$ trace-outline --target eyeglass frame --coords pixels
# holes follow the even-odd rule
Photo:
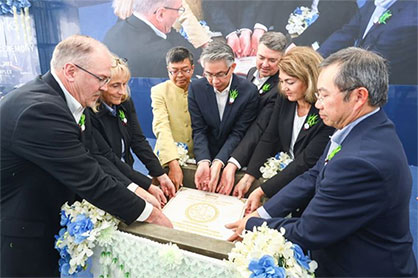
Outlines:
[[[169,10],[174,10],[178,12],[179,13],[183,13],[185,12],[185,8],[182,6],[178,8],[175,8],[163,6],[162,8]],[[154,14],[156,14],[156,13],[158,9],[154,11]]]
[[[324,96],[320,96],[319,93],[320,92],[315,92],[314,94],[317,99],[318,102],[323,104],[324,102]],[[350,92],[350,93],[354,90],[360,87],[356,86],[354,87],[353,87],[346,89],[340,91],[340,93],[346,93]],[[346,100],[349,96],[349,94],[347,94],[344,96],[344,100]]]
[[[215,76],[218,79],[222,79],[226,77],[227,77],[232,66],[230,66],[226,72],[219,72],[215,74],[213,74],[209,73],[209,74],[205,71],[204,70],[203,75],[207,78],[212,80]],[[223,75],[220,75],[221,74]]]
[[[111,77],[105,77],[107,78],[100,77],[97,75],[91,72],[76,64],[74,64],[75,66],[85,72],[98,79],[101,84],[101,86],[102,86],[109,83],[111,79]]]
[[[185,74],[189,74],[194,70],[190,68],[189,68],[185,70],[181,69],[174,71],[168,70],[167,68],[168,73],[171,75],[175,76],[179,74],[181,72],[184,76]]]

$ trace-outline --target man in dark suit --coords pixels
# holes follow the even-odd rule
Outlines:
[[[267,32],[261,37],[256,59],[256,67],[251,68],[247,75],[247,79],[257,86],[260,97],[258,109],[258,114],[256,119],[252,124],[239,144],[232,153],[224,170],[223,170],[220,182],[215,191],[222,194],[230,194],[234,184],[236,171],[242,167],[247,165],[252,153],[268,123],[272,113],[275,101],[278,95],[278,84],[279,62],[287,45],[287,39],[282,33],[276,32]]]
[[[388,70],[384,59],[372,52],[352,47],[333,54],[321,63],[321,71],[318,81],[318,98],[316,105],[325,124],[335,127],[337,131],[332,137],[322,156],[314,167],[298,177],[255,212],[243,219],[228,226],[236,229],[236,234],[230,240],[237,238],[244,228],[249,230],[266,222],[269,227],[277,229],[284,227],[286,238],[307,250],[311,250],[313,258],[318,262],[319,267],[316,272],[317,277],[388,277],[417,277],[417,267],[412,248],[412,239],[409,228],[409,203],[412,179],[403,148],[392,123],[381,108],[387,102],[388,80]],[[286,218],[285,216],[296,207],[304,204],[308,204],[301,217]]]
[[[115,53],[120,57],[127,58],[132,76],[137,77],[166,77],[165,53],[173,47],[179,44],[186,46],[190,49],[194,48],[188,42],[175,32],[170,32],[174,23],[182,11],[184,11],[181,0],[166,0],[162,1],[146,0],[136,0],[133,7],[133,15],[124,20],[118,21],[107,33],[104,39],[104,43],[108,46],[111,51]]]
[[[222,168],[226,163],[232,152],[244,135],[248,127],[256,117],[258,104],[258,95],[257,88],[250,82],[233,74],[235,67],[233,50],[225,43],[214,41],[203,50],[201,57],[205,78],[190,83],[188,99],[189,112],[191,117],[195,157],[198,165],[195,175],[195,183],[198,189],[214,192],[216,188]]]
[[[417,36],[418,32],[417,13],[417,1],[403,0],[393,1],[368,1],[356,14],[351,20],[339,30],[333,33],[320,47],[318,51],[325,57],[338,50],[352,45],[373,51],[383,56],[389,61],[390,67],[390,84],[417,84]]]
[[[95,159],[84,147],[81,136],[86,127],[82,115],[85,107],[94,105],[102,90],[107,89],[112,59],[109,51],[103,44],[87,36],[74,35],[59,43],[52,54],[51,71],[39,77],[7,95],[0,103],[1,121],[1,161],[1,276],[10,277],[38,276],[47,277],[58,276],[58,253],[54,248],[54,236],[60,229],[60,207],[66,202],[72,203],[77,195],[128,223],[138,220],[156,223],[171,227],[170,221],[159,211],[104,173]]]

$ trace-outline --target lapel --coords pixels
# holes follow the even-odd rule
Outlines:
[[[320,120],[319,116],[318,111],[315,107],[313,103],[306,117],[301,129],[295,142],[294,151],[295,153],[295,147],[298,143],[300,141],[308,134],[309,134],[318,123],[319,125],[319,120]],[[308,118],[312,115],[317,115],[318,119],[318,122],[314,125],[312,126],[307,129],[304,127],[307,122]]]
[[[282,103],[283,107],[282,113],[280,113],[278,121],[279,125],[279,130],[281,130],[282,138],[280,138],[283,147],[285,152],[289,151],[292,134],[293,128],[293,124],[296,107],[296,102],[291,102],[287,100],[287,99],[280,95],[279,97],[283,99]]]
[[[269,92],[276,86],[277,86],[278,80],[278,73],[277,73],[274,75],[269,77],[262,85],[259,91],[260,96],[264,95]],[[262,89],[266,84],[270,85],[269,89],[267,91],[263,91],[263,89]]]
[[[256,71],[256,67],[252,67],[248,72],[246,77],[248,81],[252,82],[255,77],[254,76],[254,72]]]
[[[224,125],[228,121],[229,117],[230,114],[234,104],[235,105],[236,105],[239,97],[240,97],[240,92],[238,91],[238,95],[234,103],[230,104],[229,103],[229,91],[228,94],[228,99],[227,97],[225,108],[220,126],[220,130],[222,130]],[[234,73],[231,82],[230,91],[236,89],[238,90],[238,84],[237,78]]]
[[[209,113],[209,117],[211,118],[213,117],[213,113],[215,110],[216,114],[215,118],[216,120],[216,126],[219,126],[221,121],[220,119],[218,105],[217,106],[216,94],[213,87],[206,81],[206,92],[203,92],[204,101],[202,103],[203,107],[207,107]],[[212,110],[213,107],[213,112]]]
[[[129,140],[128,141],[129,135],[128,125],[130,120],[127,116],[131,114],[127,112],[129,111],[128,107],[124,104],[128,104],[129,103],[127,102],[131,100],[128,100],[127,101],[117,106],[116,105],[117,114],[117,116],[116,114],[119,129],[122,136],[122,138],[126,148],[124,149],[126,150],[128,146],[126,145]],[[120,110],[124,112],[125,116],[127,121],[126,124],[123,123],[119,115],[120,111],[119,113]]]

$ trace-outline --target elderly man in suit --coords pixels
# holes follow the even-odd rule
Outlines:
[[[409,203],[412,179],[403,148],[392,123],[381,108],[387,102],[388,80],[388,72],[386,61],[375,53],[357,48],[351,47],[333,54],[321,63],[321,71],[318,81],[318,98],[316,106],[324,123],[337,129],[321,157],[315,166],[294,180],[256,211],[245,218],[228,226],[237,230],[230,240],[236,239],[244,227],[249,230],[266,222],[269,227],[277,229],[284,227],[285,237],[305,249],[310,250],[319,267],[316,272],[317,277],[402,277],[417,277],[417,267],[412,248],[412,239],[409,227]],[[308,204],[301,217],[287,218],[288,213],[302,204]]]
[[[164,54],[173,47],[179,44],[192,47],[187,41],[174,32],[170,32],[175,21],[184,10],[181,0],[134,0],[133,9],[133,14],[125,20],[118,21],[107,33],[104,39],[104,43],[108,46],[111,51],[122,57],[127,58],[132,76],[137,77],[161,77],[166,75]]]
[[[193,55],[185,47],[176,47],[169,50],[166,55],[166,59],[168,74],[170,79],[151,88],[151,94],[153,117],[153,131],[156,137],[155,151],[159,158],[161,164],[169,168],[169,176],[177,188],[183,185],[183,173],[179,163],[179,154],[177,148],[177,143],[185,143],[188,147],[188,153],[189,157],[193,157],[193,147],[191,123],[190,115],[188,109],[188,103],[187,99],[188,93],[188,88],[193,74],[194,66]]]
[[[123,185],[104,173],[97,162],[83,145],[82,136],[86,123],[81,119],[86,106],[93,106],[110,79],[111,55],[107,48],[99,42],[86,36],[74,35],[60,42],[54,50],[51,62],[51,71],[41,76],[10,93],[0,102],[1,122],[1,161],[1,276],[8,277],[13,276],[24,277],[29,276],[58,277],[58,253],[54,248],[54,236],[60,229],[60,207],[66,202],[72,203],[77,195],[97,206],[129,223],[137,220],[171,226],[170,221],[157,209],[137,196]]]
[[[321,45],[318,51],[325,57],[340,49],[353,45],[359,47],[373,51],[381,55],[389,61],[390,69],[390,84],[417,84],[417,36],[418,32],[417,1],[413,0],[376,0],[374,1],[368,1],[354,16],[351,21],[335,32]]]
[[[188,100],[189,110],[191,116],[195,157],[198,165],[195,175],[195,183],[198,189],[214,192],[216,188],[222,168],[226,163],[231,153],[241,140],[249,126],[256,117],[258,104],[258,92],[256,86],[250,82],[233,74],[235,67],[233,50],[225,43],[214,41],[203,50],[201,58],[205,77],[190,84]]]
[[[275,101],[278,95],[279,69],[278,65],[287,45],[287,39],[281,32],[267,32],[261,37],[256,59],[256,67],[251,68],[247,75],[247,79],[257,86],[260,97],[257,119],[252,124],[239,144],[232,153],[222,174],[220,182],[217,187],[216,192],[223,194],[230,194],[234,185],[236,171],[242,167],[246,166],[252,154],[254,149],[257,144],[269,121],[272,113]]]

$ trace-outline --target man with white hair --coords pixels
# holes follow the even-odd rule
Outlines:
[[[172,38],[166,37],[170,32],[175,21],[184,10],[181,0],[134,0],[133,7],[133,14],[125,20],[118,21],[107,33],[104,39],[104,43],[108,46],[111,51],[122,57],[127,58],[132,76],[141,77],[162,77],[166,76],[165,54],[170,49],[180,43],[190,49],[193,47],[185,40],[178,38],[174,42]],[[179,35],[177,34],[172,34],[172,36]]]

